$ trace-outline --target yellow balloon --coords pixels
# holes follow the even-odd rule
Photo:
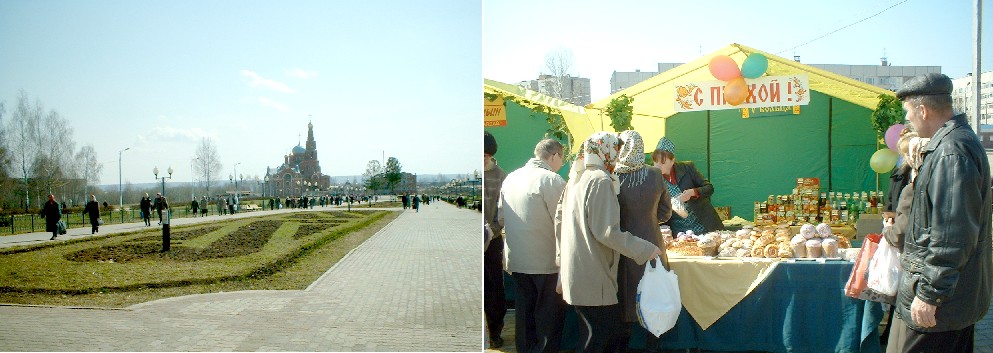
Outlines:
[[[884,148],[875,152],[870,159],[870,166],[875,172],[880,174],[888,172],[894,168],[899,158],[898,154],[894,151],[888,148]]]

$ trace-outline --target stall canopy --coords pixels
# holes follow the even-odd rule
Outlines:
[[[544,138],[551,126],[547,121],[554,116],[562,117],[569,129],[573,140],[585,138],[593,133],[594,126],[588,117],[584,108],[543,94],[513,85],[487,79],[484,79],[484,129],[492,134],[497,140],[499,147],[496,157],[501,167],[508,172],[523,166],[528,159],[532,158],[535,145]],[[565,177],[568,170],[567,166],[558,172]],[[578,151],[579,143],[575,143],[572,151]],[[561,141],[564,145],[570,142],[566,139]]]
[[[655,76],[587,106],[590,127],[606,118],[602,112],[611,100],[623,94],[633,98],[634,117],[631,125],[644,137],[646,152],[650,154],[659,138],[666,135],[676,146],[677,160],[694,162],[700,170],[716,186],[712,202],[718,206],[730,206],[732,214],[748,219],[753,219],[753,202],[766,200],[768,195],[791,193],[798,178],[819,178],[821,191],[851,192],[884,189],[888,186],[888,175],[877,175],[869,166],[869,158],[879,148],[877,135],[871,126],[871,115],[877,104],[879,95],[894,93],[883,89],[738,44],[732,44],[713,53]],[[679,87],[693,87],[717,80],[708,68],[711,58],[722,55],[730,57],[740,66],[747,56],[753,53],[763,54],[769,61],[764,80],[799,78],[806,80],[802,88],[810,100],[804,104],[747,109],[723,107],[693,110],[678,106]]]

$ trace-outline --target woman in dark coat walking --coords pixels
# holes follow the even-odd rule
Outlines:
[[[141,199],[140,204],[141,214],[142,218],[146,225],[146,226],[150,226],[150,217],[151,207],[152,203],[147,193],[145,193],[144,197]]]
[[[96,200],[95,195],[91,194],[91,200],[86,204],[84,209],[83,214],[89,214],[89,218],[91,226],[91,234],[94,234],[98,231],[100,215],[99,204]]]
[[[61,220],[61,212],[60,205],[55,201],[55,197],[52,193],[48,195],[48,200],[44,205],[40,213],[41,217],[45,218],[46,228],[46,232],[52,232],[53,235],[50,240],[55,240],[60,231],[57,223]]]

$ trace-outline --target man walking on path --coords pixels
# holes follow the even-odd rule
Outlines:
[[[163,204],[163,198],[161,193],[157,193],[156,200],[155,198],[154,204],[154,208],[156,211],[158,215],[159,220],[158,224],[161,225],[162,223],[162,213],[164,205]]]
[[[502,185],[497,210],[497,221],[505,230],[504,242],[505,268],[513,275],[517,299],[515,303],[515,344],[518,352],[537,353],[558,353],[561,339],[566,307],[561,295],[555,292],[559,271],[556,259],[555,215],[558,202],[566,184],[565,180],[556,173],[564,164],[563,147],[557,140],[543,139],[534,148],[534,157],[522,167],[508,174]]]

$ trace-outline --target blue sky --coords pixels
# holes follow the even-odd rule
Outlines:
[[[118,151],[130,147],[123,155],[124,182],[154,182],[152,167],[175,168],[174,179],[190,182],[190,162],[202,137],[212,137],[218,146],[225,179],[238,162],[238,174],[263,177],[267,166],[277,167],[291,148],[306,141],[308,120],[313,120],[319,160],[325,175],[361,175],[369,160],[397,156],[405,171],[421,174],[470,174],[480,168],[481,54],[481,2],[454,0],[402,1],[29,1],[0,1],[0,97],[10,112],[21,88],[48,110],[56,110],[73,125],[77,147],[91,142],[104,165],[101,184],[118,183]]]
[[[484,1],[483,8],[483,74],[486,78],[508,83],[534,79],[543,71],[546,53],[560,49],[571,51],[573,56],[573,74],[591,79],[593,101],[608,97],[610,76],[613,71],[657,71],[657,62],[688,62],[734,42],[788,58],[799,55],[803,63],[824,64],[879,65],[884,53],[893,65],[942,66],[942,72],[953,78],[961,77],[973,71],[973,0],[858,0],[810,1],[782,0],[756,1],[619,1],[559,0],[535,2],[520,0]],[[983,43],[993,42],[993,8],[987,2],[984,12]],[[993,47],[984,44],[983,72],[993,70]],[[807,42],[859,21],[859,23],[804,45]],[[888,8],[878,16],[860,21]]]

